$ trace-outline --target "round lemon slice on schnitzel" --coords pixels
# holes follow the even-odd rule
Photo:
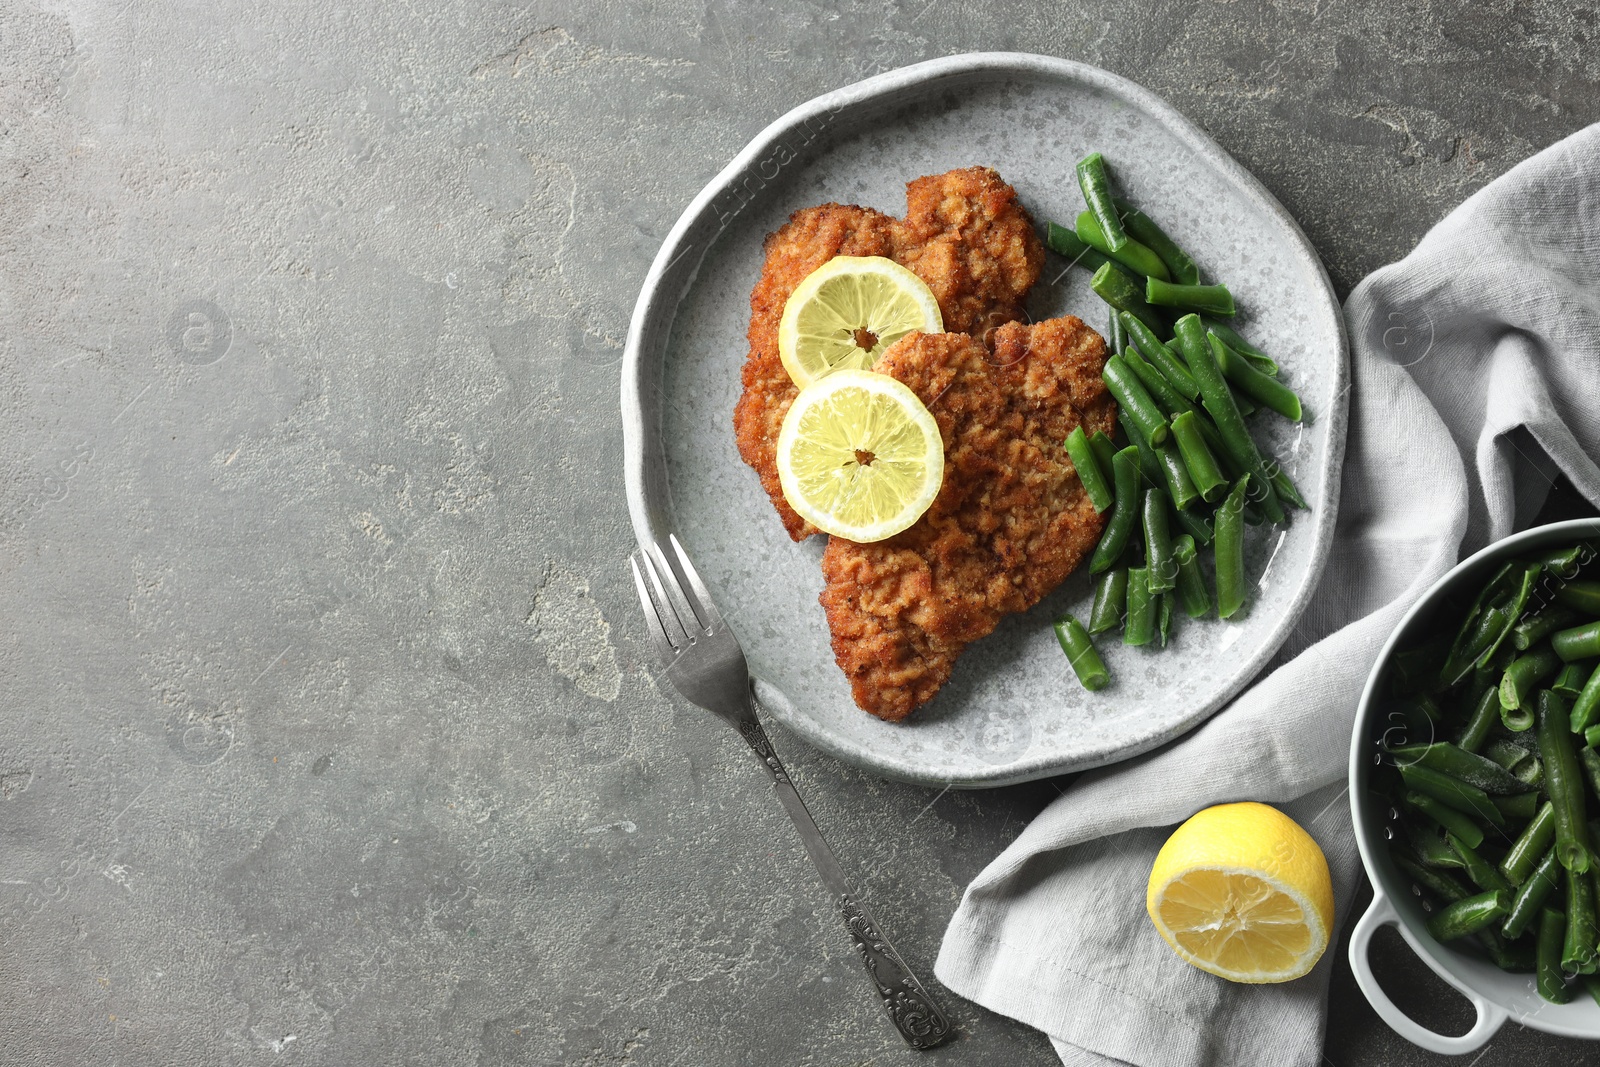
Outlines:
[[[1321,957],[1329,941],[1335,914],[1329,867],[1317,843],[1297,824],[1275,808],[1254,801],[1216,805],[1199,812],[1176,830],[1157,855],[1147,887],[1147,911],[1160,936],[1189,964],[1231,981],[1256,984],[1287,981],[1305,975]]]
[[[784,496],[797,513],[820,530],[859,543],[880,541],[911,526],[930,507],[942,484],[944,469],[943,443],[937,421],[913,391],[893,377],[859,369],[838,369],[803,388],[787,413],[777,439],[777,467]]]
[[[798,285],[786,303],[778,327],[779,352],[784,367],[795,384],[802,389],[831,372],[843,369],[869,369],[886,348],[914,329],[930,334],[944,331],[938,302],[928,285],[912,271],[888,258],[838,256],[821,265]]]

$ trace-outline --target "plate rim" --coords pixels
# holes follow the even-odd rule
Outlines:
[[[1067,761],[1041,754],[955,778],[927,776],[845,743],[784,709],[773,716],[811,745],[851,765],[897,780],[959,788],[992,788],[1101,767],[1133,758],[1182,737],[1223,708],[1252,682],[1289,637],[1319,585],[1330,550],[1338,509],[1343,458],[1347,441],[1350,360],[1348,328],[1325,266],[1299,224],[1267,189],[1202,130],[1156,94],[1119,75],[1082,62],[1025,52],[970,52],[924,61],[883,72],[812,98],[769,123],[708,182],[679,216],[651,263],[631,317],[621,365],[621,399],[624,445],[624,480],[630,520],[637,541],[664,541],[670,529],[652,507],[646,467],[647,429],[643,403],[646,337],[671,329],[679,304],[716,237],[744,206],[724,214],[717,206],[720,197],[738,194],[777,143],[793,133],[825,131],[842,113],[914,87],[945,79],[987,73],[998,78],[1086,85],[1121,99],[1158,122],[1221,173],[1256,208],[1272,216],[1291,238],[1292,250],[1321,282],[1321,302],[1334,320],[1338,351],[1332,363],[1334,404],[1319,420],[1328,423],[1328,443],[1322,458],[1323,500],[1316,511],[1311,562],[1279,623],[1217,689],[1215,694],[1184,718],[1133,740]],[[686,262],[678,286],[668,286],[668,272],[695,249],[688,235],[714,217],[719,224],[694,261]],[[670,497],[670,484],[663,479],[664,495]]]

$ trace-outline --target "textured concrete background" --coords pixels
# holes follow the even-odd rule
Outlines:
[[[887,66],[969,49],[1026,49],[1090,61],[1144,82],[1206,128],[1285,202],[1322,252],[1342,293],[1369,270],[1404,253],[1437,217],[1520,158],[1600,116],[1596,12],[1568,4],[1058,3],[1005,12],[965,0],[770,5],[265,3],[0,3],[0,679],[0,1064],[880,1064],[916,1062],[885,1026],[792,832],[732,732],[664,699],[651,680],[624,559],[630,544],[620,480],[617,367],[627,316],[651,255],[685,203],[752,133],[794,103]],[[862,777],[779,736],[791,768],[879,916],[924,976],[963,884],[1050,798],[1052,782],[985,794],[940,794]],[[1050,1064],[1042,1036],[946,996],[966,1039],[927,1062]],[[1432,1062],[1383,1029],[1340,974],[1327,1060],[1345,1064]],[[1398,953],[1383,953],[1424,1017],[1465,1029],[1465,1010]],[[1478,1064],[1561,1062],[1576,1047],[1510,1027]]]

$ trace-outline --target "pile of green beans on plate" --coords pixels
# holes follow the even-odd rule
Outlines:
[[[1177,613],[1198,620],[1214,611],[1223,619],[1235,618],[1247,599],[1243,526],[1287,523],[1287,509],[1308,507],[1281,464],[1257,447],[1246,420],[1263,408],[1298,423],[1305,415],[1297,394],[1279,380],[1279,365],[1220,320],[1236,315],[1235,299],[1224,284],[1203,284],[1197,264],[1148,215],[1114,193],[1103,157],[1095,152],[1076,164],[1077,176],[1087,207],[1071,229],[1047,223],[1047,246],[1093,274],[1090,286],[1111,307],[1103,381],[1119,405],[1117,439],[1075,428],[1064,445],[1097,514],[1109,514],[1089,570],[1099,578],[1088,626],[1066,614],[1054,629],[1081,684],[1099,690],[1111,680],[1092,638],[1120,629],[1125,645],[1168,644]],[[1201,552],[1211,549],[1213,583],[1208,585]]]
[[[1457,629],[1396,653],[1390,661],[1388,727],[1379,742],[1373,788],[1390,800],[1389,848],[1392,860],[1429,911],[1428,930],[1439,941],[1471,946],[1508,971],[1532,973],[1540,996],[1553,1003],[1567,1003],[1579,983],[1600,1003],[1600,853],[1600,751],[1600,567],[1600,544],[1587,541],[1503,564],[1471,602],[1444,617],[1462,620]]]

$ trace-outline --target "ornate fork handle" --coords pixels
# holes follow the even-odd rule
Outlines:
[[[946,1042],[953,1034],[947,1018],[877,925],[865,907],[856,901],[844,872],[799,795],[754,713],[738,722],[739,731],[771,777],[775,791],[797,827],[808,852],[826,884],[835,897],[839,911],[890,1020],[910,1047],[921,1050],[934,1048]]]

